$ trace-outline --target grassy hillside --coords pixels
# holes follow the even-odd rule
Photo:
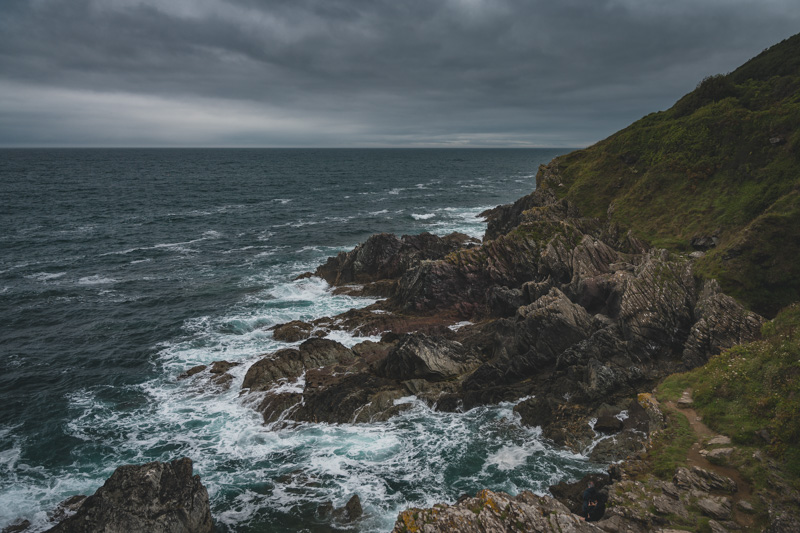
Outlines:
[[[796,490],[800,488],[800,364],[800,303],[786,308],[774,319],[763,326],[763,339],[734,347],[714,357],[704,366],[683,374],[669,376],[660,387],[661,394],[676,400],[686,388],[693,389],[694,407],[709,427],[732,438],[734,444],[746,451],[738,456],[741,461],[738,465],[759,488],[765,488],[768,475],[768,465],[754,459],[759,455],[754,451],[762,450],[776,462],[774,470]]]
[[[552,188],[559,196],[569,198],[587,215],[609,218],[634,231],[655,245],[688,252],[692,237],[703,235],[718,238],[718,246],[697,263],[699,273],[719,278],[724,290],[762,314],[772,316],[783,306],[800,299],[800,99],[800,33],[768,49],[730,74],[708,77],[667,111],[650,114],[623,130],[589,148],[558,157],[550,168],[558,168],[551,179],[540,172],[539,186]]]

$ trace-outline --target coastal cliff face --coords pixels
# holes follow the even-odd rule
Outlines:
[[[706,255],[698,260],[696,271],[704,277],[718,279],[723,290],[764,316],[773,316],[779,309],[800,298],[800,267],[795,259],[800,253],[800,199],[798,187],[800,172],[800,35],[796,35],[768,49],[729,74],[708,77],[669,110],[651,114],[589,148],[559,157],[538,171],[537,186],[573,203],[585,215],[599,217],[631,229],[639,238],[672,251],[704,251]],[[489,225],[497,235],[509,227],[508,218],[520,219],[530,203],[504,208],[504,221]]]

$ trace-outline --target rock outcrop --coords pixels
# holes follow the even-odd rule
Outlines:
[[[392,234],[382,233],[373,235],[350,252],[341,252],[335,257],[329,258],[325,264],[317,268],[314,275],[323,278],[330,284],[336,286],[351,284],[362,284],[376,282],[382,280],[399,278],[404,272],[426,260],[441,259],[446,255],[478,241],[460,233],[454,233],[441,237],[426,233],[411,236],[405,235],[399,238]]]
[[[423,531],[427,533],[449,533],[455,531],[466,533],[495,533],[532,531],[544,533],[564,533],[597,532],[598,530],[593,524],[582,521],[563,504],[548,496],[539,496],[526,491],[513,498],[505,493],[482,490],[475,497],[462,499],[454,505],[441,504],[429,509],[420,509],[414,508],[401,512],[392,533],[405,533],[413,531]]]
[[[211,533],[213,529],[208,493],[197,475],[192,475],[192,462],[188,457],[168,463],[153,462],[142,465],[120,466],[95,494],[85,499],[75,514],[65,519],[48,531],[54,533],[124,533],[136,531],[145,531],[153,533]]]

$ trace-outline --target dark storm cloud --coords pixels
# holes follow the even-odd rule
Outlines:
[[[728,71],[764,48],[798,31],[800,16],[793,0],[740,1],[736,0],[572,0],[558,1],[466,0],[274,0],[5,0],[0,6],[0,144],[228,145],[583,145],[597,140],[651,111],[668,107],[705,75]]]

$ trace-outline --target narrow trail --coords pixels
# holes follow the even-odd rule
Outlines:
[[[697,436],[697,440],[691,447],[687,453],[687,465],[696,466],[730,478],[736,482],[738,490],[730,496],[733,502],[733,519],[745,528],[754,525],[754,517],[740,510],[736,504],[741,500],[751,501],[752,493],[752,486],[744,479],[736,468],[729,466],[718,465],[711,462],[700,452],[704,448],[703,444],[713,438],[722,436],[712,430],[702,422],[701,418],[693,408],[687,406],[691,404],[691,389],[686,389],[680,402],[667,401],[665,405],[683,414],[687,419],[692,430]]]

